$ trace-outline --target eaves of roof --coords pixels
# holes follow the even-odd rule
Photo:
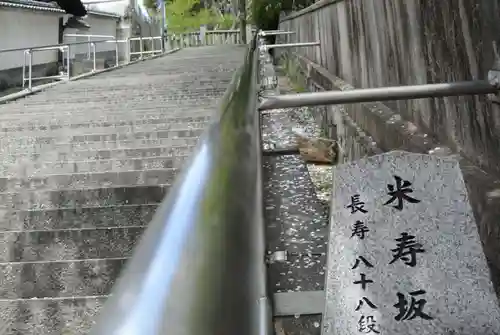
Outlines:
[[[64,13],[64,11],[57,7],[55,3],[49,2],[36,1],[26,0],[0,0],[0,7],[7,7],[24,9],[40,11],[59,13]],[[116,14],[106,12],[91,10],[90,9],[89,14],[97,16],[111,17],[119,20],[120,16]]]

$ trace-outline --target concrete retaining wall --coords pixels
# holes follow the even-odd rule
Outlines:
[[[307,9],[284,18],[279,29],[296,31],[295,35],[279,37],[279,43],[294,42],[321,41],[321,47],[299,48],[280,53],[302,70],[309,83],[309,90],[323,89],[332,90],[444,82],[486,78],[487,72],[494,64],[493,41],[500,39],[500,30],[495,27],[500,18],[500,0],[472,1],[458,0],[451,2],[434,0],[424,1],[380,0],[328,0],[319,2]],[[500,108],[484,96],[416,100],[388,103],[355,104],[328,108],[324,118],[334,131],[331,136],[338,137],[344,148],[346,161],[379,152],[398,149],[423,153],[456,154],[461,163],[468,190],[497,291],[500,292],[500,143]]]

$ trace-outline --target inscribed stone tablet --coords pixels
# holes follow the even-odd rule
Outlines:
[[[326,304],[323,334],[442,335],[454,334],[467,335],[487,335],[500,334],[500,312],[488,269],[458,163],[455,159],[400,152],[392,152],[336,167],[334,171],[334,188],[326,286]]]

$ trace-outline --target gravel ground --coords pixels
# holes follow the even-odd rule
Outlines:
[[[330,201],[332,184],[332,177],[333,167],[328,165],[306,164],[311,178],[316,188],[316,192],[317,196],[321,201],[328,202]],[[290,119],[294,120],[296,124],[294,128],[300,129],[302,133],[312,138],[321,136],[321,129],[313,117],[314,107],[304,107],[300,108],[293,108],[285,110]],[[281,94],[289,93],[293,93],[292,86],[287,76],[281,75],[278,80]]]

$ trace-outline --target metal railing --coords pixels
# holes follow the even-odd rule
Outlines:
[[[240,30],[235,29],[233,30],[215,30],[199,31],[187,33],[177,34],[168,34],[168,40],[179,48],[188,47],[219,45],[236,44],[240,44],[240,37],[241,33]]]
[[[162,45],[162,36],[157,36],[153,37],[136,37],[128,39],[128,49],[129,61],[133,55],[138,55],[140,59],[143,59],[145,55],[154,55],[159,54],[163,52]],[[139,51],[136,52],[132,51],[132,46],[131,42],[135,41],[139,41]],[[145,41],[149,41],[150,43],[151,50],[145,50]],[[155,50],[155,41],[159,41],[159,48]]]
[[[33,81],[46,80],[69,80],[71,76],[71,46],[86,44],[88,44],[88,40],[87,42],[81,42],[67,43],[30,48],[24,50],[24,61],[22,71],[22,87],[25,88],[27,83],[27,89],[32,91],[33,85]],[[62,61],[63,61],[62,65],[65,70],[58,75],[35,77],[33,75],[33,52],[48,51],[54,50],[60,51],[63,55]],[[118,54],[118,45],[119,41],[115,39],[110,40],[90,41],[90,47],[93,63],[93,67],[92,71],[96,71],[96,43],[107,43],[111,42],[116,44],[116,67],[119,63]],[[0,50],[0,53],[5,52],[19,51],[24,49],[7,49],[9,50]],[[63,57],[65,53],[67,57]]]
[[[175,334],[180,335],[211,334],[266,335],[271,333],[271,310],[266,291],[266,274],[261,169],[260,116],[257,112],[258,52],[255,39],[249,46],[244,65],[235,76],[221,103],[218,118],[205,133],[190,161],[156,213],[122,273],[91,334],[100,335],[128,334],[133,335]]]
[[[14,52],[23,52],[22,81],[22,88],[32,91],[34,81],[49,80],[70,80],[71,74],[72,46],[88,45],[87,59],[92,61],[91,73],[97,71],[97,56],[96,45],[99,44],[111,43],[115,44],[114,52],[115,54],[115,63],[114,67],[120,66],[119,45],[121,44],[126,46],[125,52],[126,56],[125,64],[132,62],[131,55],[139,55],[140,60],[148,56],[155,56],[162,53],[163,49],[144,50],[144,47],[138,52],[131,52],[131,41],[140,41],[142,46],[144,41],[151,41],[151,46],[155,45],[155,41],[159,40],[161,45],[161,36],[156,37],[132,38],[120,40],[113,36],[103,35],[92,35],[66,34],[65,37],[83,37],[87,39],[85,41],[46,45],[28,48],[17,48],[0,50],[0,54]],[[34,54],[42,51],[58,51],[62,53],[62,71],[59,71],[57,75],[36,77],[33,72],[34,62]],[[94,38],[102,38],[100,37],[109,38],[101,40],[91,40]]]
[[[66,34],[62,35],[65,37],[76,38],[86,38],[87,40],[88,49],[87,54],[87,59],[89,60],[91,59],[92,49],[92,43],[94,38],[97,38],[106,39],[109,41],[115,41],[116,47],[115,45],[116,58],[118,59],[119,50],[118,49],[118,42],[116,37],[112,35],[106,35],[86,34]],[[95,44],[94,47],[95,49]]]
[[[258,89],[276,89],[273,85],[266,87],[272,81],[263,81],[264,65],[269,66],[272,62],[267,51],[270,47],[307,47],[312,43],[266,46],[263,33],[250,44],[243,67],[235,76],[222,101],[218,119],[205,132],[191,160],[158,210],[113,290],[112,294],[91,334],[100,335],[131,334],[217,335],[221,334],[268,335],[272,333],[270,303],[266,290],[266,256],[264,238],[261,162],[263,153],[260,129],[260,114],[256,110],[317,105],[458,95],[498,93],[499,71],[490,73],[490,82],[480,81],[409,86],[336,92],[306,93],[268,97],[257,107]]]
[[[24,89],[27,82],[28,84],[28,89],[31,90],[32,88],[32,82],[35,80],[63,79],[69,80],[70,76],[70,45],[63,45],[61,46],[51,46],[47,47],[31,48],[24,51],[24,62],[22,70],[22,86]],[[33,52],[42,51],[49,51],[51,50],[58,50],[62,52],[63,56],[63,65],[64,67],[64,60],[66,60],[67,73],[61,73],[58,75],[51,76],[33,77]],[[26,75],[26,68],[28,65],[28,75]],[[64,57],[65,52],[67,53],[67,57]]]

